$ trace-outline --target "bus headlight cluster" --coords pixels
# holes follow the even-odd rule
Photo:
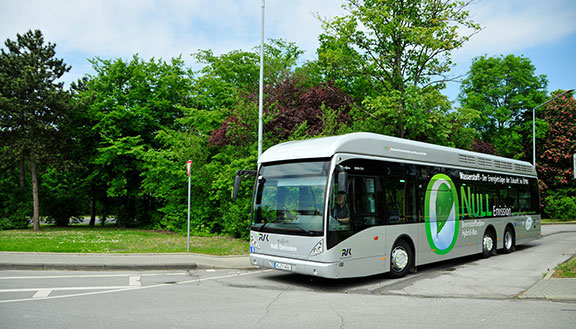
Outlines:
[[[250,235],[250,244],[251,250],[255,249],[259,249],[260,248],[256,238],[253,237],[255,236]]]
[[[324,251],[323,246],[323,239],[321,239],[313,248],[310,253],[310,256],[315,256],[320,254]]]

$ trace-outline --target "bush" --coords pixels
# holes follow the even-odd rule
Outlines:
[[[554,219],[565,220],[571,220],[576,219],[576,197],[565,196],[559,195],[554,195],[546,197],[545,202],[545,210],[549,217]]]

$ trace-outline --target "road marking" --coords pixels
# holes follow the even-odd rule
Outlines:
[[[108,274],[86,275],[71,275],[49,276],[29,276],[7,277],[0,277],[0,280],[20,280],[25,279],[23,280],[30,279],[58,279],[81,278],[96,278],[119,277],[134,276],[136,275],[149,277],[150,276],[186,276],[189,274],[186,272],[174,272],[170,273],[159,273],[137,274],[132,273],[116,274]]]
[[[136,286],[140,287],[141,285],[141,281],[140,276],[130,276],[129,279],[129,286]]]
[[[50,289],[41,289],[43,290],[38,290],[34,296],[32,297],[35,298],[45,298],[49,296],[49,294],[53,291]]]
[[[75,287],[53,288],[36,288],[14,289],[0,289],[0,292],[38,292],[41,290],[62,291],[93,290],[101,290],[99,291],[88,292],[69,295],[49,296],[42,298],[27,298],[7,300],[0,300],[0,304],[7,303],[47,300],[75,297],[87,296],[136,290],[156,288],[177,285],[194,283],[213,280],[218,280],[235,277],[250,275],[260,273],[259,271],[246,271],[248,272],[237,273],[205,278],[195,279],[177,282],[175,283],[165,283],[147,286],[119,286],[85,287]]]
[[[134,289],[137,287],[129,286],[97,286],[93,287],[67,287],[45,288],[26,288],[4,289],[0,289],[0,293],[15,292],[29,292],[52,291],[68,291],[91,290],[125,290]]]

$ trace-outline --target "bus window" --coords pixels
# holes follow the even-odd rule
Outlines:
[[[419,218],[417,210],[417,196],[416,181],[408,178],[399,178],[391,177],[385,180],[385,197],[386,209],[385,214],[388,224],[405,223],[418,222]]]
[[[377,180],[373,177],[355,177],[354,180],[354,197],[353,195],[354,205],[352,215],[353,223],[355,226],[355,231],[359,231],[367,227],[379,224],[377,217]]]
[[[505,207],[510,208],[511,212],[514,213],[518,211],[518,199],[517,188],[513,186],[509,185],[504,185],[499,191],[499,207]]]
[[[534,211],[533,206],[534,202],[532,200],[532,194],[529,188],[530,187],[521,187],[523,188],[519,188],[518,194],[519,198],[518,199],[519,207],[518,211],[521,212],[529,213]]]

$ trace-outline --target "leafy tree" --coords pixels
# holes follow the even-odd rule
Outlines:
[[[450,54],[468,40],[470,35],[460,35],[459,28],[464,27],[470,29],[473,35],[480,27],[468,18],[467,3],[462,1],[436,0],[412,0],[408,1],[386,0],[348,0],[343,6],[351,14],[324,22],[325,34],[320,37],[319,61],[326,67],[326,71],[336,71],[336,73],[328,73],[328,79],[333,79],[339,87],[351,92],[356,98],[363,99],[362,95],[371,97],[363,101],[369,113],[364,117],[376,119],[378,127],[385,124],[388,118],[394,116],[394,134],[405,138],[407,134],[408,118],[418,111],[422,96],[431,99],[425,102],[429,104],[436,102],[441,88],[452,65]]]
[[[147,150],[157,148],[161,146],[155,137],[160,132],[175,125],[175,121],[182,116],[182,107],[188,104],[191,85],[191,73],[183,67],[183,61],[177,57],[169,63],[159,60],[143,61],[135,56],[128,62],[121,60],[106,60],[96,59],[91,62],[97,74],[87,81],[85,91],[80,94],[90,100],[89,111],[95,124],[92,128],[97,134],[96,152],[90,161],[96,166],[93,174],[106,179],[106,193],[108,197],[121,201],[117,210],[117,218],[120,225],[151,224],[155,200],[141,189],[144,171],[147,167],[142,160]]]
[[[545,213],[551,218],[566,220],[574,219],[576,215],[576,180],[574,176],[573,157],[576,152],[576,101],[572,95],[566,94],[552,101],[544,107],[542,115],[548,129],[541,129],[545,131],[544,137],[537,140],[537,168],[540,180]],[[564,91],[559,90],[551,94],[552,98]]]
[[[545,100],[547,81],[545,75],[536,76],[534,67],[528,58],[511,55],[495,57],[480,56],[474,59],[468,77],[463,81],[459,98],[462,106],[476,110],[480,112],[480,116],[472,122],[471,126],[480,132],[484,141],[493,143],[497,151],[501,155],[512,157],[528,158],[526,141],[531,140],[531,128],[524,124],[531,121],[531,109]]]
[[[5,43],[6,49],[1,50],[0,59],[0,147],[4,147],[3,155],[13,161],[20,162],[21,176],[23,177],[24,161],[29,162],[32,185],[34,230],[39,230],[40,203],[38,165],[53,159],[61,143],[61,128],[67,117],[69,109],[68,104],[69,95],[63,90],[63,83],[58,81],[70,68],[61,59],[57,59],[55,49],[56,45],[50,42],[46,43],[40,30],[29,31],[22,35],[18,34],[16,41],[8,39]],[[21,187],[23,181],[21,177]]]
[[[333,134],[339,132],[341,128],[347,128],[350,121],[349,112],[352,105],[352,99],[346,95],[343,91],[328,83],[310,87],[301,83],[299,79],[294,76],[289,76],[284,81],[265,88],[265,94],[264,115],[266,119],[264,126],[266,143],[270,146],[287,140],[321,135],[329,131]],[[256,141],[255,131],[250,127],[255,127],[258,119],[254,114],[257,101],[256,97],[251,97],[237,108],[235,114],[224,121],[221,127],[213,132],[210,138],[210,143],[217,146],[230,145],[245,145],[247,140]]]
[[[156,198],[158,207],[158,218],[154,221],[157,227],[174,231],[184,231],[186,227],[187,195],[187,179],[185,167],[186,160],[192,160],[191,181],[191,219],[193,231],[200,233],[211,233],[209,229],[205,229],[203,225],[214,219],[216,211],[208,202],[210,191],[207,187],[211,185],[211,174],[205,168],[209,154],[206,151],[206,139],[202,137],[194,126],[195,109],[183,109],[185,116],[176,120],[175,126],[157,132],[155,138],[156,147],[148,149],[142,156],[144,170],[142,184],[142,191]]]
[[[544,183],[547,189],[572,189],[573,194],[576,190],[576,184],[574,179],[573,164],[573,155],[576,154],[576,100],[570,94],[559,97],[545,106],[542,115],[548,126],[545,136],[537,141],[537,166],[539,177]],[[551,97],[563,92],[560,90],[553,93]]]

